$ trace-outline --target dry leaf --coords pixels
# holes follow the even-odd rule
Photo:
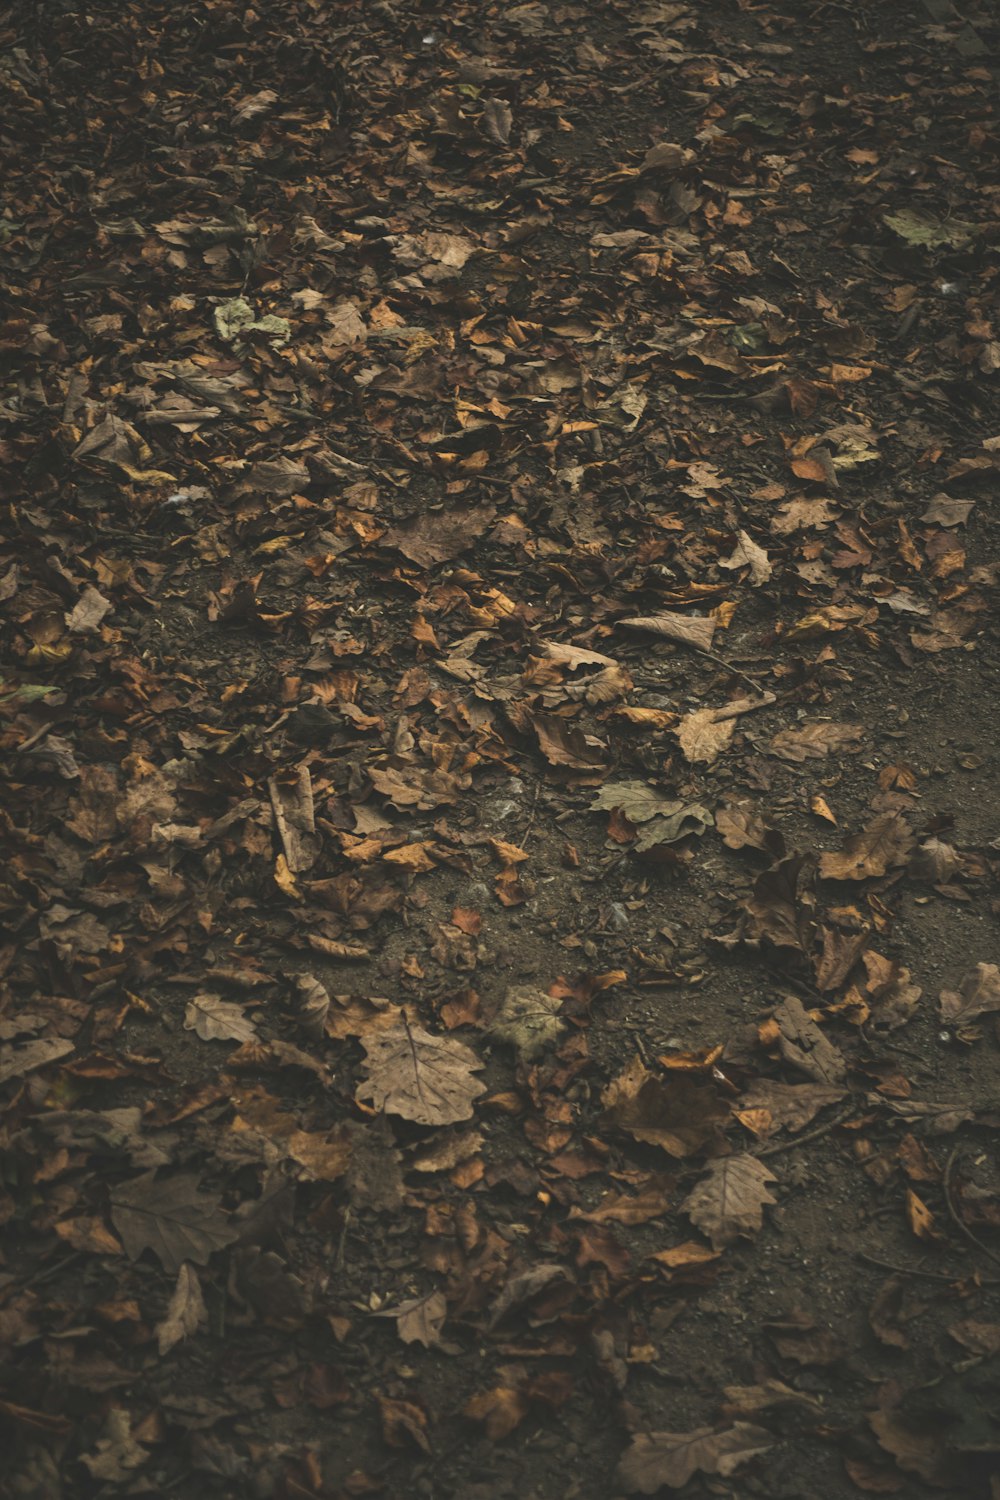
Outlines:
[[[844,1099],[845,1088],[823,1083],[790,1084],[769,1080],[762,1080],[751,1086],[741,1097],[734,1111],[735,1117],[759,1138],[766,1139],[782,1130],[796,1132],[805,1128],[821,1110]]]
[[[489,1027],[490,1033],[496,1038],[513,1046],[522,1060],[531,1061],[540,1056],[547,1046],[556,1041],[566,1028],[559,1016],[563,1000],[550,996],[539,987],[526,985],[512,987],[507,990],[500,1008]]]
[[[768,1451],[775,1441],[768,1431],[748,1423],[739,1422],[731,1427],[723,1429],[704,1427],[688,1433],[656,1432],[636,1435],[619,1462],[615,1477],[616,1484],[627,1493],[654,1494],[663,1488],[680,1489],[698,1472],[729,1476],[743,1463]]]
[[[712,763],[732,739],[736,725],[735,717],[730,715],[720,718],[720,710],[705,708],[686,714],[676,726],[675,732],[687,760],[692,763]]]
[[[864,734],[863,725],[816,720],[806,722],[779,732],[770,742],[770,753],[790,762],[803,763],[810,758],[822,758],[831,753],[853,753],[859,750]]]
[[[195,1174],[181,1174],[158,1181],[153,1170],[111,1188],[111,1218],[131,1259],[137,1259],[145,1249],[152,1249],[169,1273],[179,1272],[186,1260],[205,1265],[212,1253],[233,1243],[239,1231],[230,1217],[220,1210],[221,1195],[201,1193]]]
[[[994,964],[979,963],[960,980],[959,991],[942,990],[939,999],[941,1019],[946,1025],[963,1026],[985,1014],[1000,1011],[1000,967]]]
[[[778,1044],[782,1057],[818,1082],[839,1085],[846,1078],[846,1065],[842,1054],[827,1038],[796,997],[788,996],[775,1010],[774,1019],[779,1028]]]
[[[890,813],[879,817],[862,832],[849,838],[840,852],[821,854],[819,862],[819,873],[825,878],[856,881],[885,875],[890,869],[904,865],[908,862],[914,842],[910,828],[900,815]]]
[[[483,1065],[471,1049],[453,1037],[435,1037],[418,1026],[401,1026],[364,1039],[368,1080],[358,1088],[356,1097],[379,1109],[425,1125],[444,1125],[471,1118],[473,1111],[473,1101],[485,1092],[485,1085],[470,1075]]]
[[[745,567],[749,568],[750,580],[754,586],[760,586],[768,581],[773,573],[773,567],[764,549],[754,542],[745,530],[738,530],[734,553],[727,559],[719,561],[719,567],[733,572]]]
[[[777,1203],[768,1190],[768,1185],[778,1180],[761,1161],[752,1155],[743,1154],[713,1161],[707,1172],[683,1203],[682,1210],[696,1227],[707,1235],[716,1250],[724,1249],[738,1237],[751,1237],[762,1228],[764,1205]]]
[[[617,622],[621,627],[645,631],[662,636],[679,643],[703,649],[710,649],[717,623],[713,617],[686,616],[669,612],[664,612],[654,616],[625,618]]]
[[[254,1039],[257,1034],[254,1024],[245,1015],[243,1006],[236,1003],[224,1001],[219,995],[204,994],[195,997],[186,1007],[184,1023],[184,1029],[195,1031],[202,1040],[221,1040],[245,1043]]]
[[[604,1090],[601,1097],[606,1119],[639,1140],[659,1147],[677,1159],[721,1143],[723,1123],[729,1118],[730,1109],[718,1096],[711,1081],[700,1080],[693,1074],[677,1074],[663,1080],[649,1072],[638,1058]]]
[[[207,1323],[208,1316],[198,1277],[193,1267],[185,1262],[179,1270],[176,1284],[163,1320],[156,1328],[159,1353],[161,1357],[182,1340],[194,1334],[201,1325]]]

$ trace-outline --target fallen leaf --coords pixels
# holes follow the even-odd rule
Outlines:
[[[110,1196],[112,1220],[131,1259],[135,1260],[147,1249],[152,1249],[169,1274],[178,1273],[186,1260],[202,1266],[207,1263],[212,1253],[233,1243],[239,1232],[230,1217],[220,1210],[221,1195],[201,1192],[196,1174],[184,1174],[158,1179],[154,1170],[112,1187]]]
[[[435,1037],[417,1025],[393,1028],[363,1040],[369,1079],[358,1088],[356,1097],[380,1110],[426,1125],[444,1125],[471,1118],[473,1111],[473,1101],[485,1092],[485,1085],[470,1075],[483,1066],[474,1052],[454,1037]]]
[[[779,1029],[778,1045],[783,1058],[818,1082],[835,1085],[842,1083],[846,1076],[846,1064],[842,1054],[827,1038],[796,997],[788,995],[773,1013]]]
[[[819,874],[825,878],[856,881],[885,875],[890,869],[905,865],[909,860],[914,843],[910,828],[900,815],[889,813],[878,818],[860,833],[848,838],[841,852],[821,854],[819,862]]]
[[[743,1154],[715,1160],[680,1207],[694,1225],[707,1235],[716,1250],[724,1249],[739,1237],[751,1237],[762,1228],[764,1206],[778,1201],[768,1192],[769,1184],[778,1181],[765,1165],[754,1156]]]
[[[619,620],[617,624],[622,627],[657,634],[679,643],[703,649],[710,649],[718,621],[711,617],[686,616],[664,611],[656,616],[634,617]]]
[[[766,1429],[747,1423],[739,1422],[723,1430],[705,1426],[688,1433],[655,1432],[636,1435],[620,1460],[615,1474],[615,1483],[627,1493],[654,1494],[664,1487],[680,1489],[698,1472],[729,1476],[744,1463],[768,1451],[775,1440]]]
[[[745,567],[749,569],[750,580],[754,586],[759,587],[770,579],[773,573],[773,567],[765,550],[752,540],[747,531],[741,530],[737,532],[736,544],[733,554],[727,559],[719,560],[719,567],[733,572]]]
[[[161,1357],[181,1341],[197,1332],[198,1328],[207,1322],[208,1316],[197,1273],[189,1263],[185,1262],[180,1268],[175,1286],[164,1319],[156,1328],[159,1353]]]
[[[565,1029],[565,1024],[559,1017],[562,1001],[547,994],[538,987],[528,985],[508,988],[501,1006],[488,1029],[492,1036],[513,1046],[522,1060],[531,1061],[540,1056],[547,1046],[556,1041]]]
[[[50,1038],[5,1045],[0,1062],[0,1085],[12,1078],[20,1077],[44,1067],[74,1051],[74,1044],[66,1039]]]
[[[706,708],[693,711],[683,716],[674,731],[687,760],[692,763],[712,763],[731,741],[736,727],[734,716],[719,718],[719,710]]]
[[[243,1006],[236,1003],[224,1001],[219,995],[204,994],[195,997],[186,1007],[184,1025],[186,1030],[194,1030],[201,1039],[208,1041],[217,1039],[242,1043],[253,1040],[257,1034],[254,1024],[246,1017]]]
[[[729,1117],[730,1109],[718,1096],[711,1081],[705,1082],[690,1074],[677,1074],[664,1080],[649,1072],[638,1057],[602,1093],[601,1100],[607,1120],[640,1141],[658,1146],[677,1159],[722,1143],[722,1125]]]
[[[107,614],[113,609],[113,605],[94,586],[87,586],[83,591],[76,605],[65,617],[67,629],[72,633],[87,633],[96,631]]]
[[[810,758],[822,758],[832,753],[853,753],[859,750],[864,736],[863,725],[814,720],[784,730],[775,735],[770,744],[770,753],[790,762],[803,763]]]
[[[733,1111],[735,1117],[759,1138],[766,1139],[782,1130],[796,1132],[805,1128],[821,1110],[845,1098],[845,1088],[823,1083],[789,1084],[771,1080],[762,1080],[753,1085],[742,1095]]]
[[[941,990],[939,1000],[941,1020],[948,1025],[961,1027],[985,1014],[1000,1011],[1000,969],[998,965],[980,962],[963,976],[957,991]]]
[[[445,511],[422,511],[385,533],[380,542],[381,546],[395,549],[422,568],[430,568],[455,558],[472,546],[478,537],[484,533],[496,517],[495,507],[489,505],[457,507]]]

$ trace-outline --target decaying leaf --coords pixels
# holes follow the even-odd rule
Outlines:
[[[778,1201],[769,1193],[769,1185],[778,1180],[763,1163],[753,1156],[744,1154],[722,1158],[711,1163],[706,1173],[683,1203],[682,1210],[696,1227],[707,1235],[715,1249],[723,1249],[739,1237],[751,1237],[762,1228],[764,1206]]]
[[[743,1094],[734,1110],[735,1117],[758,1137],[765,1139],[782,1130],[796,1132],[805,1128],[821,1110],[840,1101],[845,1095],[845,1089],[836,1085],[822,1083],[790,1084],[772,1080],[761,1080],[753,1085]]]
[[[711,647],[717,623],[713,617],[687,616],[669,612],[664,612],[654,616],[632,617],[617,621],[621,627],[656,634],[681,644],[707,649]]]
[[[819,862],[819,872],[825,878],[844,880],[861,880],[884,875],[891,869],[904,865],[908,862],[914,843],[910,828],[899,814],[887,814],[878,818],[860,833],[849,838],[840,852],[821,854]]]
[[[810,758],[822,758],[832,753],[853,753],[860,749],[864,734],[864,727],[858,724],[838,723],[822,720],[815,720],[781,731],[775,735],[770,744],[770,753],[792,763],[803,763]]]
[[[673,1157],[681,1158],[722,1142],[722,1125],[729,1117],[730,1109],[719,1097],[710,1080],[700,1080],[693,1074],[675,1074],[665,1079],[652,1075],[638,1058],[603,1091],[602,1102],[607,1120],[632,1135],[635,1139],[660,1147]]]
[[[764,549],[755,542],[746,531],[740,530],[737,534],[734,552],[730,557],[719,561],[719,567],[735,572],[747,567],[750,579],[754,586],[759,586],[771,579],[773,567]]]
[[[686,1433],[654,1432],[635,1436],[619,1463],[615,1476],[616,1484],[626,1492],[653,1495],[663,1488],[680,1489],[698,1472],[729,1476],[746,1462],[767,1452],[775,1440],[766,1429],[742,1421],[723,1429],[705,1427]]]
[[[178,1343],[194,1334],[207,1321],[208,1315],[197,1274],[190,1264],[184,1263],[179,1270],[176,1284],[164,1319],[156,1328],[159,1352],[162,1357]]]
[[[200,1190],[197,1176],[185,1173],[158,1179],[154,1170],[114,1186],[111,1191],[111,1217],[131,1259],[136,1259],[147,1249],[151,1249],[169,1274],[179,1273],[185,1261],[206,1265],[212,1253],[233,1243],[239,1233],[231,1218],[220,1209],[221,1195],[205,1193]]]
[[[435,1037],[420,1027],[405,1025],[364,1039],[368,1080],[357,1089],[357,1099],[373,1104],[374,1108],[425,1125],[444,1125],[471,1118],[473,1111],[473,1101],[485,1092],[485,1085],[471,1075],[483,1066],[474,1052],[454,1037]]]
[[[1000,1011],[1000,967],[994,964],[980,962],[963,976],[957,991],[945,989],[941,991],[939,1001],[941,1019],[946,1025],[963,1026],[985,1014]]]
[[[818,1082],[833,1085],[842,1083],[846,1075],[846,1065],[842,1054],[827,1038],[797,997],[787,996],[774,1012],[774,1018],[779,1028],[778,1044],[783,1058]]]
[[[547,1046],[556,1041],[565,1029],[565,1024],[559,1018],[562,1001],[531,985],[509,987],[500,1008],[489,1027],[490,1033],[497,1039],[514,1047],[521,1059],[530,1061],[541,1055]]]
[[[186,1030],[194,1030],[202,1040],[224,1040],[245,1043],[254,1039],[257,1034],[254,1024],[246,1015],[243,1005],[225,1001],[219,995],[204,994],[195,997],[186,1008],[184,1026]]]

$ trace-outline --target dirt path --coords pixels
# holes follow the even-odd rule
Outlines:
[[[283,4],[12,7],[0,21],[3,533],[4,970],[0,1418],[13,1456],[0,1493],[23,1500],[109,1496],[598,1500],[635,1493],[815,1500],[886,1494],[1000,1500],[1000,1084],[998,690],[998,19],[991,5],[730,4]]]

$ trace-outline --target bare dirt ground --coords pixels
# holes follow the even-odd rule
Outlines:
[[[6,1497],[603,1499],[635,1493],[810,1500],[876,1495],[1000,1497],[1000,1002],[997,699],[1000,21],[990,4],[740,3],[217,4],[16,5],[0,16],[2,361],[4,872],[0,1325]]]

